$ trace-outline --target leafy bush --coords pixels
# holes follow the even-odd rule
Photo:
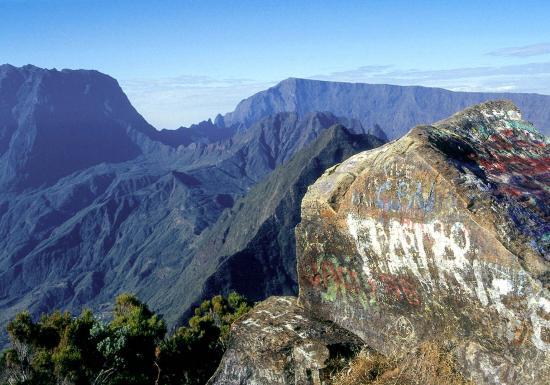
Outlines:
[[[216,369],[227,344],[231,324],[242,315],[252,308],[245,298],[235,293],[231,293],[227,299],[217,295],[210,300],[205,301],[195,310],[195,314],[189,321],[189,326],[179,328],[172,337],[164,341],[159,347],[159,365],[162,369],[161,374],[162,384],[204,384]]]
[[[175,385],[203,384],[215,370],[225,349],[231,323],[250,309],[250,304],[240,295],[233,293],[226,298],[219,296],[203,302],[196,310],[187,327],[180,327],[172,336],[166,337],[166,326],[163,320],[135,297],[129,294],[120,295],[116,300],[111,321],[102,323],[88,309],[77,317],[57,311],[41,317],[36,323],[27,311],[19,314],[7,326],[12,346],[0,355],[0,384],[21,385],[47,385],[51,384],[76,385],[139,385],[152,384]]]

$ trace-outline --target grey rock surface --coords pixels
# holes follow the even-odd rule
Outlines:
[[[212,385],[232,385],[237,384],[260,385],[323,385],[333,367],[334,362],[354,354],[361,346],[361,341],[352,334],[330,322],[314,319],[300,307],[295,297],[271,297],[261,303],[233,325],[228,348],[217,371],[207,384]]]

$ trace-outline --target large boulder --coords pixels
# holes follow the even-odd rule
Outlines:
[[[550,154],[547,138],[522,118],[518,109],[509,101],[485,103],[468,109],[434,125],[416,127],[401,139],[378,148],[358,154],[330,169],[310,187],[302,202],[302,220],[296,230],[300,303],[311,312],[357,334],[370,346],[384,354],[406,349],[427,340],[444,344],[452,349],[464,374],[479,384],[547,384],[550,377],[550,339],[549,252]]]
[[[258,305],[249,313],[233,325],[228,348],[218,369],[207,385],[232,385],[236,384],[273,385],[321,385],[342,358],[348,357],[361,346],[361,341],[355,336],[331,322],[319,320],[308,315],[297,303],[297,297],[271,297]]]

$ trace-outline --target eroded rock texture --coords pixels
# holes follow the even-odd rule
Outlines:
[[[550,154],[547,138],[522,118],[517,108],[509,102],[489,102],[466,110],[434,125],[416,127],[401,139],[374,150],[361,153],[328,170],[308,191],[302,202],[302,220],[296,231],[300,301],[311,312],[357,334],[369,345],[384,353],[407,348],[421,341],[434,339],[452,347],[465,374],[479,384],[546,384],[550,375],[549,224]]]
[[[217,371],[207,385],[231,385],[238,384],[273,385],[286,384],[309,385],[320,385],[324,383],[330,371],[338,360],[351,354],[362,345],[359,339],[331,322],[318,320],[310,316],[298,305],[296,297],[271,297],[257,306],[233,326],[229,347],[225,354]]]

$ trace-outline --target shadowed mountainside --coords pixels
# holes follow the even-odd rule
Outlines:
[[[336,125],[326,130],[312,145],[296,153],[292,159],[277,168],[264,180],[252,188],[245,197],[237,201],[232,209],[225,211],[217,223],[205,232],[196,254],[212,264],[219,257],[219,264],[215,269],[215,274],[207,281],[206,294],[224,292],[234,289],[254,300],[265,298],[272,293],[288,294],[297,293],[296,262],[294,228],[300,221],[300,203],[309,185],[315,181],[326,169],[360,151],[380,146],[383,142],[374,136],[353,134],[341,125]]]

